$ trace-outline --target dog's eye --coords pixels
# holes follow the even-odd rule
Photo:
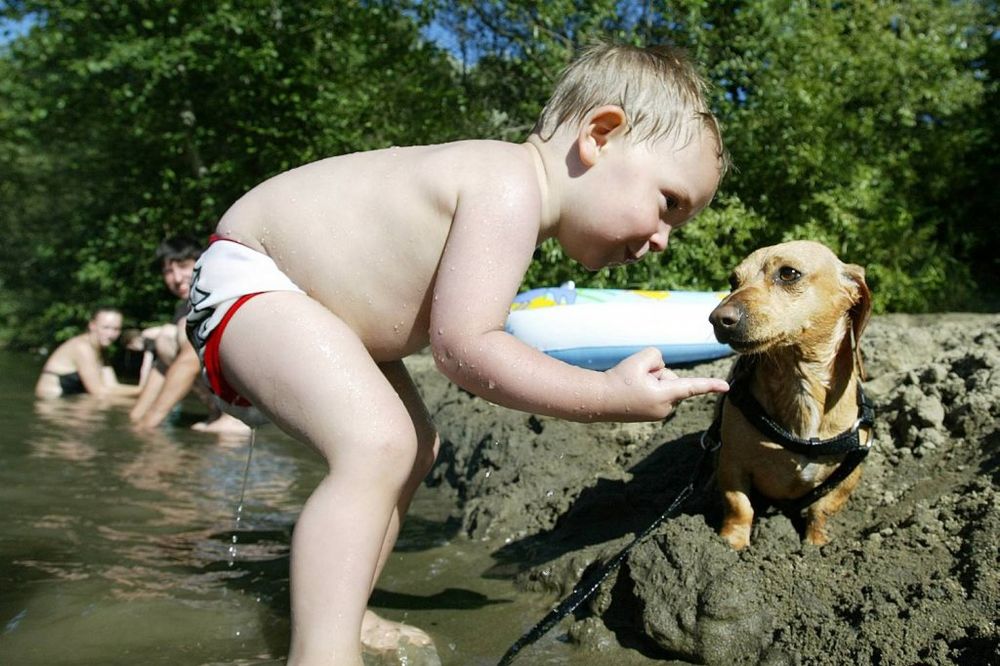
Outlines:
[[[778,269],[778,279],[785,284],[796,282],[802,275],[800,272],[793,268],[788,266],[784,266]]]
[[[731,275],[728,280],[731,291],[735,291],[739,285],[739,280],[735,275]]]

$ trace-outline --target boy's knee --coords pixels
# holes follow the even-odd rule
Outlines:
[[[382,427],[374,438],[370,439],[362,452],[366,465],[374,475],[384,482],[404,484],[414,465],[421,457],[421,449],[418,436],[412,427]]]
[[[433,429],[418,433],[411,428],[403,428],[382,439],[376,447],[377,451],[373,456],[380,461],[379,473],[386,481],[398,483],[402,487],[416,479],[423,479],[431,470],[436,460],[440,445],[440,438]]]

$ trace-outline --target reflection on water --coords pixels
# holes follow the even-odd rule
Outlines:
[[[260,440],[261,459],[249,470],[245,542],[239,543],[235,566],[228,566],[233,516],[249,442],[194,433],[183,427],[139,434],[128,427],[126,403],[110,404],[86,396],[39,402],[20,398],[12,384],[20,378],[25,396],[30,396],[30,381],[10,366],[22,358],[0,356],[0,416],[4,433],[0,485],[6,510],[0,544],[0,621],[0,652],[3,663],[194,663],[280,660],[287,647],[287,578],[289,533],[303,497],[297,483],[310,483],[314,461],[286,441]]]
[[[303,502],[324,473],[318,457],[270,426],[257,430],[233,562],[229,552],[249,448],[249,437],[226,438],[192,431],[183,423],[141,434],[129,428],[126,403],[100,403],[88,395],[36,403],[31,394],[39,362],[27,357],[0,352],[0,498],[4,506],[0,527],[0,664],[281,664],[289,643],[288,552],[292,527]],[[451,501],[440,491],[423,488],[417,495],[396,550],[373,597],[373,605],[389,618],[421,626],[435,637],[443,664],[490,664],[546,611],[552,599],[516,599],[510,580],[488,579],[483,575],[493,564],[486,546],[455,537]],[[587,664],[573,649],[555,639],[535,647],[524,663]]]

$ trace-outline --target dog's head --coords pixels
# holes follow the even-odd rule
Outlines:
[[[718,340],[729,345],[739,353],[762,353],[783,347],[818,345],[831,338],[846,316],[850,317],[855,353],[859,354],[859,340],[871,313],[871,295],[865,281],[863,267],[841,262],[835,254],[822,244],[810,241],[792,241],[760,249],[754,252],[735,268],[731,277],[732,293],[718,305],[709,317]]]

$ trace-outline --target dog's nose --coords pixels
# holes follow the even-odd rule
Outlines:
[[[709,320],[713,327],[717,339],[721,342],[726,342],[742,330],[745,318],[745,314],[742,308],[729,303],[724,303],[717,306],[710,315]]]

